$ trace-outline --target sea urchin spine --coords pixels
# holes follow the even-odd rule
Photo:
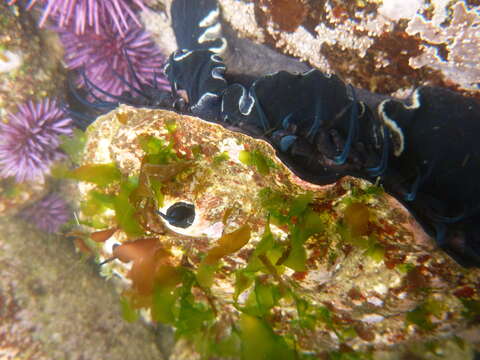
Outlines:
[[[72,121],[58,105],[57,101],[47,98],[37,103],[30,101],[19,106],[17,113],[9,115],[6,123],[0,123],[0,177],[15,177],[18,182],[41,180],[53,162],[62,158],[63,154],[59,149],[60,141],[59,135],[72,135]]]
[[[135,13],[132,8],[133,3],[137,7],[143,9],[145,6],[142,0],[30,0],[27,6],[28,10],[37,4],[43,4],[43,12],[39,24],[40,27],[44,26],[48,18],[52,18],[56,20],[58,27],[65,28],[72,24],[76,34],[83,34],[89,26],[94,28],[96,34],[100,34],[101,21],[105,18],[111,19],[119,33],[123,35],[125,30],[129,28],[128,19],[131,19],[138,27],[142,27]],[[7,3],[11,5],[17,2],[17,0],[11,0]]]
[[[71,209],[62,197],[55,193],[50,193],[35,203],[24,209],[20,215],[21,218],[32,224],[37,228],[48,233],[55,233],[59,231],[60,227],[68,221],[72,217]]]
[[[68,68],[72,70],[78,70],[86,76],[79,78],[78,85],[87,87],[95,96],[107,100],[111,100],[108,95],[118,96],[125,92],[131,92],[134,86],[139,87],[138,82],[149,85],[158,85],[162,88],[169,89],[168,81],[161,77],[164,57],[147,32],[135,26],[129,27],[123,37],[110,21],[102,21],[99,35],[91,28],[87,28],[84,34],[79,35],[70,29],[65,30],[59,29],[59,35],[65,49],[65,60]]]

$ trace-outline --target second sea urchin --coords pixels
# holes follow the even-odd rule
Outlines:
[[[15,177],[16,181],[21,182],[43,179],[44,174],[48,171],[52,163],[62,157],[61,151],[59,151],[60,135],[70,135],[72,131],[72,121],[58,105],[57,101],[47,98],[37,103],[30,101],[19,106],[17,113],[8,115],[8,121],[0,124],[0,177]]]
[[[48,233],[55,233],[59,231],[60,227],[68,221],[71,217],[71,211],[68,205],[62,197],[55,193],[50,193],[35,203],[24,209],[21,214],[20,217],[32,224],[37,228]]]
[[[117,30],[122,34],[130,25],[127,21],[132,20],[138,27],[142,26],[133,10],[133,6],[140,8],[144,8],[143,0],[29,0],[27,7],[29,9],[38,4],[43,5],[43,12],[39,24],[40,27],[44,26],[47,19],[51,18],[55,19],[58,26],[62,28],[72,25],[76,34],[83,34],[89,26],[94,28],[95,33],[100,34],[101,19],[107,18],[112,21]],[[11,5],[17,2],[17,0],[11,0],[7,3]]]
[[[87,87],[94,96],[107,100],[112,100],[108,95],[118,96],[125,92],[132,92],[134,86],[139,87],[138,82],[167,88],[168,81],[160,77],[164,61],[164,57],[147,32],[135,26],[130,26],[124,34],[120,33],[111,21],[105,19],[100,26],[100,33],[90,26],[83,34],[77,34],[71,29],[59,29],[60,38],[65,48],[65,59],[68,69],[77,70],[83,75],[79,77],[78,85]]]

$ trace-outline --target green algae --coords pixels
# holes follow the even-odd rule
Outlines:
[[[268,213],[273,223],[279,225],[287,225],[289,230],[289,240],[288,253],[282,261],[283,264],[296,271],[306,271],[305,265],[307,257],[304,244],[309,237],[315,234],[321,233],[325,230],[322,215],[309,207],[313,200],[313,193],[307,192],[296,197],[290,197],[266,187],[260,191],[259,198],[262,205]]]
[[[205,326],[211,325],[215,318],[214,312],[210,305],[207,303],[196,301],[193,295],[192,290],[193,287],[199,285],[193,272],[183,269],[182,285],[177,290],[177,306],[174,310],[175,318],[173,325],[176,327],[176,336],[185,336],[188,338],[194,338],[197,333],[205,329]]]
[[[436,324],[433,323],[431,317],[432,316],[439,318],[445,310],[445,306],[443,303],[433,299],[427,299],[425,302],[418,306],[413,310],[408,312],[406,316],[406,320],[407,324],[413,324],[417,326],[421,329],[427,331],[432,331],[436,328]]]
[[[159,165],[159,164],[163,164],[163,165],[178,161],[180,160],[176,153],[174,148],[175,142],[172,136],[167,143],[164,139],[155,137],[150,135],[146,135],[144,136],[140,136],[138,140],[142,148],[146,154],[144,161],[147,163]]]
[[[79,164],[83,155],[83,152],[85,145],[87,137],[85,133],[79,129],[75,128],[71,136],[61,135],[59,136],[61,143],[60,148],[67,154],[69,159],[75,164]]]
[[[208,264],[204,262],[202,262],[199,266],[196,275],[198,283],[204,288],[209,288],[213,285],[214,275],[218,268],[218,263],[212,264]]]
[[[79,167],[75,169],[70,172],[69,177],[76,180],[81,181],[92,183],[101,187],[105,187],[115,182],[118,182],[121,178],[121,173],[114,163],[110,163],[108,164],[87,164]]]
[[[478,320],[480,317],[480,301],[478,300],[465,299],[461,299],[461,301],[464,307],[464,311],[462,313],[464,317],[470,320]]]
[[[152,315],[153,320],[165,324],[173,324],[175,321],[175,317],[173,312],[173,308],[177,299],[175,292],[173,287],[167,286],[167,287],[156,284],[153,294],[152,305],[151,309]]]
[[[296,357],[295,351],[288,346],[284,339],[280,336],[276,335],[267,322],[259,318],[244,313],[240,317],[240,324],[242,344],[242,359],[251,359],[255,360],[268,359],[276,359],[285,360],[290,359],[294,360]]]
[[[103,193],[96,190],[92,190],[86,195],[86,200],[81,203],[81,210],[83,214],[89,217],[94,217],[94,216],[103,214],[107,209],[114,209],[114,196]]]
[[[259,174],[264,175],[268,175],[271,169],[277,167],[273,161],[266,156],[260,151],[256,149],[252,151],[248,151],[244,150],[240,151],[239,159],[242,163],[246,165],[255,167]]]
[[[120,301],[122,318],[126,321],[129,322],[134,322],[138,320],[139,318],[139,314],[137,310],[133,307],[129,300],[124,297],[121,297]]]
[[[113,203],[114,205],[115,217],[117,225],[127,234],[131,236],[137,236],[142,235],[144,231],[135,216],[137,209],[132,204],[130,200],[131,195],[138,187],[138,179],[135,177],[131,177],[121,182],[119,192],[115,197]]]
[[[215,165],[219,165],[221,163],[230,159],[230,158],[227,152],[222,152],[221,154],[214,156],[213,161],[213,162]]]
[[[164,195],[162,191],[163,184],[162,183],[159,179],[154,178],[150,178],[150,186],[158,207],[163,207],[164,203]]]

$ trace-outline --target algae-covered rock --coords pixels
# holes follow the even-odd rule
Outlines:
[[[17,214],[21,209],[38,200],[45,195],[47,190],[45,184],[40,182],[32,183],[16,183],[14,178],[0,179],[0,216]]]
[[[18,5],[10,6],[3,0],[0,4],[0,122],[5,123],[9,122],[9,114],[15,114],[19,111],[19,107],[30,100],[35,102],[46,97],[62,97],[65,89],[65,71],[61,63],[63,50],[59,46],[58,39],[54,36],[52,31],[37,29],[36,23],[31,14]],[[31,204],[43,197],[49,191],[47,182],[41,180],[31,181],[27,183],[18,183],[13,179],[0,179],[0,215],[19,213],[22,208]],[[3,165],[5,162],[6,154],[2,155]]]
[[[324,72],[334,73],[357,87],[380,93],[402,95],[408,89],[421,85],[433,85],[447,87],[453,90],[478,97],[480,92],[478,81],[480,74],[479,60],[480,48],[479,36],[480,10],[478,1],[410,0],[360,0],[356,1],[334,0],[220,0],[223,18],[240,36],[271,45],[282,52],[308,62],[312,66]]]
[[[124,280],[121,299],[125,319],[135,320],[142,308],[142,314],[153,321],[172,325],[182,345],[188,343],[202,356],[254,359],[343,358],[393,358],[418,354],[448,354],[449,359],[472,358],[479,339],[479,269],[463,269],[433,243],[401,205],[375,185],[354,178],[346,178],[331,186],[322,187],[302,181],[278,160],[272,147],[267,143],[199,119],[166,111],[122,106],[92,123],[87,132],[88,138],[82,165],[71,174],[80,181],[80,222],[85,225],[84,242],[104,263],[102,273],[107,276],[118,275]],[[195,209],[193,223],[183,222],[181,207],[187,204]],[[173,358],[190,357],[174,352]],[[186,351],[183,345],[175,347],[177,351]]]
[[[47,96],[55,97],[61,95],[65,88],[65,71],[61,63],[63,54],[58,40],[51,31],[37,29],[36,22],[32,17],[30,12],[24,11],[19,5],[9,6],[3,0],[0,4],[0,119],[6,121],[5,115],[9,112],[15,113],[18,105],[30,100],[41,99]]]

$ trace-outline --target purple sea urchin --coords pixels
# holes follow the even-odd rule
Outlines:
[[[19,106],[17,114],[9,114],[7,123],[0,123],[0,177],[15,177],[18,182],[22,182],[41,179],[48,170],[51,164],[63,156],[58,148],[60,144],[59,135],[70,135],[72,131],[72,121],[58,105],[56,101],[47,98],[37,103],[30,101]]]
[[[78,84],[89,88],[94,95],[107,100],[111,100],[105,93],[113,95],[120,95],[126,91],[132,92],[132,86],[138,87],[137,80],[145,84],[155,85],[155,81],[160,87],[169,88],[167,80],[160,78],[164,57],[147,32],[134,26],[127,29],[124,35],[120,33],[111,21],[102,21],[100,27],[100,33],[96,33],[92,27],[88,27],[83,34],[77,34],[70,29],[59,30],[60,37],[65,49],[65,59],[68,69],[77,70],[84,73],[85,77],[79,76]],[[91,82],[102,91],[94,90],[91,85],[84,82]]]
[[[43,231],[50,233],[58,232],[61,226],[67,222],[71,217],[71,210],[65,200],[56,193],[50,193],[38,201],[23,210],[20,217],[32,224],[37,228]]]
[[[43,4],[43,12],[38,26],[42,27],[48,18],[54,18],[59,27],[63,28],[71,25],[77,34],[83,34],[89,26],[94,28],[95,33],[101,34],[101,19],[108,19],[112,21],[117,30],[121,34],[131,26],[127,20],[132,20],[139,28],[141,25],[133,10],[132,6],[139,8],[144,8],[143,0],[30,0],[27,6],[28,10],[37,4]],[[11,5],[17,2],[17,0],[11,0],[7,3]]]

